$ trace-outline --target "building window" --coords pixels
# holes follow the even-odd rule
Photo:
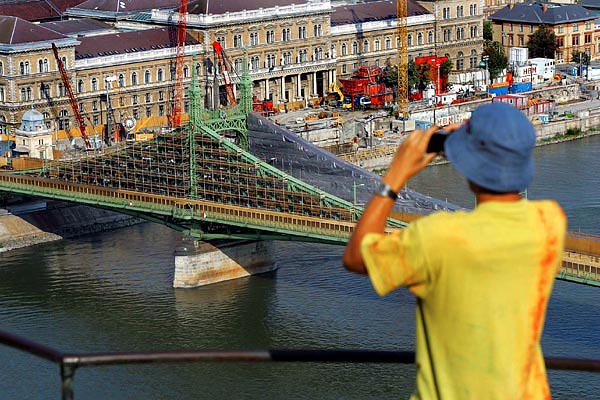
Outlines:
[[[93,123],[94,125],[98,125],[99,123],[99,117],[96,113],[94,116],[93,114]]]
[[[341,54],[342,56],[346,56],[347,54],[347,47],[346,43],[342,43],[341,48]]]
[[[470,11],[470,16],[475,16],[477,13],[477,8],[476,4],[471,4],[470,6],[469,13]]]
[[[563,47],[564,47],[564,37],[558,37],[556,38],[557,46],[558,48]]]
[[[391,39],[390,37],[386,37],[385,40],[385,49],[387,50],[391,49]]]
[[[580,42],[579,39],[579,35],[574,35],[576,36],[572,36],[572,46],[579,46]]]
[[[313,35],[314,37],[318,37],[322,36],[322,28],[321,24],[315,24],[313,27]]]
[[[476,50],[471,50],[471,52],[469,60],[469,64],[471,69],[477,67],[479,62]]]
[[[584,37],[584,42],[585,44],[589,44],[592,43],[592,34],[590,33],[586,33]]]
[[[42,73],[47,72],[48,72],[48,61],[47,59],[43,59],[38,61],[38,72]]]
[[[257,56],[252,56],[250,60],[250,69],[253,70],[258,70],[260,67],[260,58]]]
[[[518,38],[518,42],[520,47],[523,47],[524,45],[524,37],[523,35],[519,35]]]
[[[445,19],[450,19],[450,8],[448,7],[444,7],[443,10],[443,14],[442,18]]]
[[[133,85],[137,85],[138,81],[137,83],[137,73],[135,72],[134,71],[131,75],[131,84]]]
[[[519,27],[519,32],[523,32],[523,24],[520,24]]]
[[[189,66],[185,65],[183,68],[183,76],[184,78],[188,78],[189,76]]]
[[[511,22],[509,25],[509,31],[511,31],[512,33],[513,29],[513,25]]]
[[[266,31],[266,42],[269,44],[271,44],[275,42],[275,34],[273,30],[270,30]]]
[[[97,111],[98,109],[98,101],[94,100],[93,102],[92,100],[92,109],[93,111]]]
[[[84,91],[84,82],[81,78],[78,82],[77,89],[78,93],[83,93]]]
[[[433,43],[434,39],[434,35],[433,31],[429,31],[428,34],[428,42],[429,44]]]
[[[159,116],[164,116],[165,112],[164,110],[164,106],[163,105],[159,105],[158,112]]]
[[[250,35],[250,44],[251,46],[255,46],[259,44],[259,37],[258,32],[251,32]]]
[[[463,7],[464,6],[460,5],[456,7],[456,13],[458,18],[463,17]]]
[[[152,115],[152,108],[150,107],[146,107],[146,117],[151,117]]]
[[[284,52],[283,54],[282,65],[290,65],[292,62],[292,57],[291,52]]]
[[[419,45],[423,45],[423,35],[420,31],[417,35],[417,44]]]
[[[408,34],[407,37],[407,47],[411,47],[413,44],[413,39],[412,34]]]
[[[573,32],[577,32],[578,30],[578,24],[573,24],[572,26],[572,30]]]
[[[305,49],[303,49],[299,51],[299,61],[302,62],[307,62],[308,60],[308,51]]]
[[[125,86],[124,79],[124,75],[122,74],[120,74],[118,78],[118,83],[119,87],[123,87]]]
[[[19,66],[20,74],[21,75],[26,75],[30,73],[30,66],[28,61],[24,61],[26,62],[20,62]]]
[[[270,54],[266,55],[266,68],[270,68],[269,69],[271,72],[273,69],[276,65],[276,58],[274,54]]]
[[[478,26],[471,26],[470,29],[470,37],[472,38],[476,38],[478,35]]]
[[[146,103],[150,103],[152,101],[151,96],[151,94],[150,93],[146,93],[145,96],[145,101]]]
[[[224,50],[226,47],[226,41],[224,36],[218,36],[216,39],[216,40],[221,46]]]
[[[342,66],[342,73],[345,74],[347,73],[347,66],[348,65],[344,64]]]
[[[164,78],[164,72],[162,68],[159,68],[157,72],[157,80],[158,82],[162,82]]]
[[[585,29],[588,30],[590,30],[592,26],[591,27],[591,23],[590,21],[586,21],[585,25]]]
[[[301,39],[305,39],[307,38],[306,27],[302,26],[300,27],[298,27],[298,38]]]
[[[314,60],[322,60],[323,58],[323,49],[319,47],[319,48],[314,49],[314,51],[313,56]]]
[[[158,93],[158,97],[159,101],[163,101],[164,99],[164,93],[163,91],[159,91]]]
[[[353,42],[352,47],[352,54],[358,54],[358,44],[357,42]]]
[[[47,84],[42,83],[40,86],[40,99],[46,99],[50,97],[50,86]],[[4,99],[1,100],[4,101]]]
[[[0,62],[0,76],[4,75],[3,64],[4,63]]]
[[[563,34],[563,26],[559,25],[557,28],[557,33],[561,34],[562,32]]]
[[[451,39],[451,30],[449,29],[444,29],[443,35],[444,37],[444,42],[449,42]]]
[[[132,103],[133,105],[137,105],[138,103],[138,95],[132,95]]]
[[[242,37],[240,34],[233,36],[233,46],[234,48],[238,48],[243,46]]]
[[[284,28],[282,31],[282,41],[289,41],[291,40],[291,36],[290,29],[288,28]]]
[[[146,70],[144,74],[144,83],[148,84],[151,83],[151,75],[149,70]]]
[[[368,40],[364,40],[363,43],[363,50],[362,48],[363,53],[365,53],[369,52],[369,42]]]

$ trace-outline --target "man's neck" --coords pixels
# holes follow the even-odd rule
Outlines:
[[[503,193],[499,194],[485,193],[476,193],[476,200],[477,204],[481,204],[487,202],[493,201],[498,202],[513,202],[520,201],[522,198],[519,193]]]

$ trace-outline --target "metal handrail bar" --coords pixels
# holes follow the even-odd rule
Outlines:
[[[36,342],[5,331],[0,330],[0,343],[32,354],[53,362],[60,364],[62,384],[62,400],[73,400],[73,383],[75,370],[79,367],[112,365],[156,363],[196,362],[318,362],[341,363],[388,363],[411,364],[415,362],[415,353],[411,351],[351,350],[334,350],[326,349],[318,350],[296,349],[244,350],[205,350],[154,352],[116,352],[77,354],[68,354]],[[550,369],[593,372],[600,373],[600,360],[557,357],[545,357],[546,368]]]

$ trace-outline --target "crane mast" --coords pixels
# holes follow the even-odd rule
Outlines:
[[[408,52],[407,27],[408,7],[407,0],[396,0],[396,7],[398,24],[397,29],[399,42],[398,49],[398,88],[397,99],[399,115],[404,120],[408,119]]]
[[[180,0],[179,13],[177,29],[177,40],[176,61],[175,82],[172,125],[175,127],[181,126],[181,118],[183,98],[183,74],[185,55],[186,32],[187,20],[187,14],[188,0]]]
[[[222,74],[226,90],[227,97],[229,105],[236,105],[236,100],[234,92],[233,85],[228,67],[228,61],[226,58],[221,45],[219,42],[215,41],[212,45],[218,59],[220,72]]]
[[[71,107],[74,113],[80,129],[82,138],[83,138],[85,144],[86,150],[93,150],[94,148],[90,142],[86,132],[86,126],[80,113],[67,75],[66,70],[62,61],[58,53],[58,49],[56,45],[52,42],[52,48],[56,59],[63,83],[68,94],[69,99]]]

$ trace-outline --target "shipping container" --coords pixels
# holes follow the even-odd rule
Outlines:
[[[512,93],[519,93],[528,92],[532,90],[532,82],[520,82],[518,83],[513,83],[509,88],[509,92]]]

